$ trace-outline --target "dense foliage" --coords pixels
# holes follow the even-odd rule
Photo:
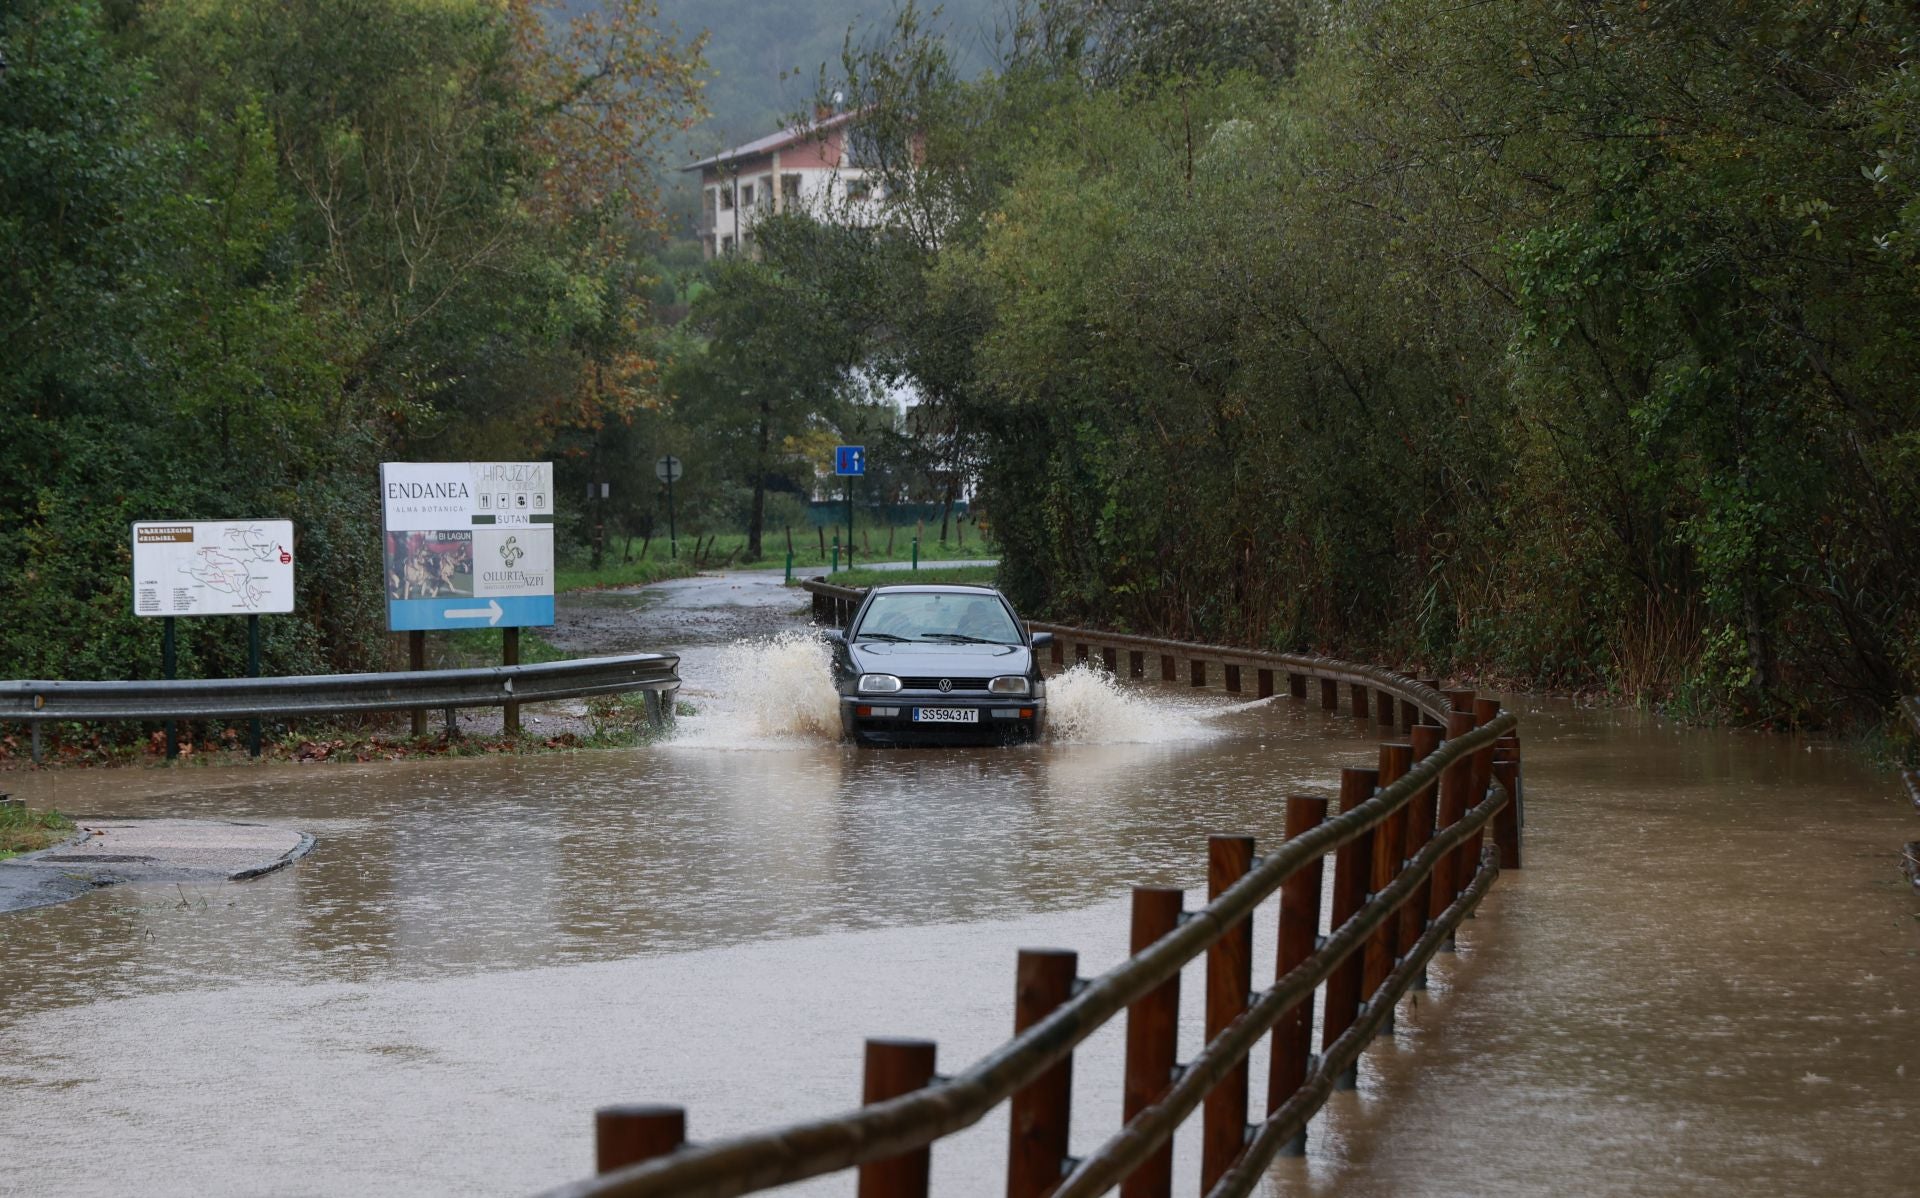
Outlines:
[[[1564,0],[1470,7],[1425,1],[1339,7],[1302,0],[1184,0],[1175,6],[1063,0],[1027,8],[1005,73],[968,84],[909,26],[890,44],[847,56],[848,85],[871,110],[875,152],[938,217],[938,236],[904,215],[874,252],[916,264],[879,353],[911,375],[936,362],[934,396],[976,441],[1009,582],[1023,604],[1098,623],[1479,671],[1528,685],[1594,687],[1757,720],[1818,721],[1879,709],[1920,671],[1920,423],[1912,389],[1920,314],[1919,18],[1907,3],[1792,0]]]
[[[157,672],[159,628],[130,614],[128,524],[139,519],[293,518],[298,530],[298,613],[268,622],[269,672],[364,668],[382,656],[376,466],[383,457],[566,455],[606,427],[629,424],[658,402],[657,370],[629,240],[653,216],[646,161],[659,137],[695,114],[697,51],[662,35],[650,0],[622,0],[567,26],[530,0],[168,1],[139,5],[80,0],[22,0],[0,11],[0,521],[0,677],[115,677]],[[183,629],[182,670],[192,675],[240,672],[244,635],[217,619]]]

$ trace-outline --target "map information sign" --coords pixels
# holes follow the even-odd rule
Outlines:
[[[133,597],[135,616],[154,617],[278,614],[294,610],[293,524],[282,520],[203,521],[138,522],[132,525]]]
[[[553,477],[551,463],[386,463],[381,466],[385,571],[389,629],[399,631],[476,627],[546,626],[554,623]]]

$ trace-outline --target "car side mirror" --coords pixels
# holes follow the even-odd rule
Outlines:
[[[846,644],[846,635],[843,629],[834,628],[823,630],[822,635],[825,640],[830,643],[841,644]]]
[[[1039,650],[1051,646],[1054,640],[1053,634],[1045,632],[1032,633],[1030,643],[1033,650]]]

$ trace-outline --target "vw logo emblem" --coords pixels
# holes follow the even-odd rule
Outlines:
[[[953,685],[950,679],[943,678],[939,680],[938,688],[943,693],[948,693],[952,691]]]

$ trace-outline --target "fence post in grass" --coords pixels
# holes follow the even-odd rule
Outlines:
[[[1369,895],[1379,894],[1399,876],[1402,866],[1409,805],[1403,805],[1376,828]],[[1370,1004],[1391,971],[1400,951],[1397,908],[1369,938],[1365,950],[1362,999]],[[1412,747],[1406,744],[1381,744],[1380,749],[1379,785],[1384,788],[1396,782],[1411,769]],[[1390,1010],[1381,1030],[1389,1035],[1394,1032],[1394,1017]]]
[[[1373,844],[1378,830],[1370,830],[1336,850],[1330,928],[1336,931],[1363,906],[1372,870]],[[1357,950],[1346,957],[1327,978],[1322,1043],[1323,1053],[1356,1021],[1363,978],[1363,952]],[[1378,773],[1373,769],[1345,768],[1341,776],[1340,808],[1342,815],[1369,799],[1377,789]],[[1336,1089],[1353,1089],[1357,1081],[1357,1064],[1344,1070],[1334,1084]]]
[[[1010,1098],[1010,1132],[1008,1161],[1007,1198],[1041,1198],[1059,1184],[1067,1156],[1071,1100],[1072,1060],[1070,1055]],[[1044,1018],[1071,996],[1077,972],[1077,953],[1068,950],[1030,949],[1019,952],[1016,981],[1015,1035],[1023,1032]]]
[[[1424,788],[1408,806],[1404,858],[1410,861],[1429,843],[1435,830],[1437,799],[1437,783]],[[1410,946],[1415,943],[1426,928],[1432,900],[1433,884],[1431,872],[1400,911],[1399,943]],[[1422,722],[1410,731],[1412,760],[1417,763],[1437,751],[1442,739],[1442,729]],[[1424,991],[1428,986],[1424,965],[1413,988]]]
[[[685,1110],[680,1106],[630,1104],[601,1107],[595,1111],[595,1137],[596,1173],[602,1175],[674,1152],[685,1142]]]
[[[1209,1044],[1246,1011],[1251,988],[1252,916],[1232,928],[1207,951],[1205,1037]],[[1203,1100],[1202,1191],[1210,1190],[1244,1147],[1247,1122],[1249,1067],[1243,1058]],[[1209,903],[1217,899],[1253,867],[1254,839],[1246,836],[1218,835],[1209,836]]]
[[[913,1092],[926,1086],[934,1076],[936,1046],[933,1041],[909,1039],[868,1039],[865,1046],[862,1104],[869,1105]],[[896,1157],[864,1164],[858,1169],[857,1198],[927,1198],[930,1172],[930,1146],[923,1146]]]
[[[1277,981],[1312,954],[1318,934],[1324,859],[1316,856],[1282,881],[1275,977]],[[1307,1076],[1311,1058],[1314,993],[1310,992],[1281,1018],[1272,1035],[1269,1081],[1268,1115],[1277,1110],[1296,1092]],[[1295,796],[1286,800],[1285,835],[1290,842],[1326,820],[1328,802],[1322,798]],[[1288,1155],[1299,1155],[1305,1152],[1306,1136],[1304,1131],[1283,1151]]]
[[[1171,1085],[1177,1058],[1178,1017],[1180,978],[1177,972],[1158,988],[1127,1008],[1123,1121],[1129,1121],[1161,1097]],[[1184,892],[1179,888],[1142,886],[1133,888],[1130,954],[1137,955],[1179,926]],[[1121,1198],[1170,1198],[1173,1148],[1170,1141],[1154,1153],[1121,1185]]]

